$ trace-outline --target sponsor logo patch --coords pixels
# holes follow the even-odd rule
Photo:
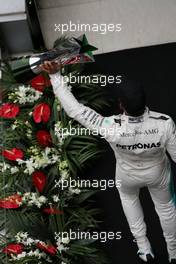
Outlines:
[[[134,132],[130,133],[126,133],[124,132],[120,133],[120,136],[123,137],[133,137],[139,135],[154,135],[159,133],[159,129],[157,128],[153,128],[155,129],[147,129],[143,131],[141,131],[135,130]]]
[[[161,143],[159,142],[155,143],[139,143],[132,145],[124,145],[116,144],[116,147],[126,150],[130,150],[141,149],[146,149],[159,148],[161,145]]]

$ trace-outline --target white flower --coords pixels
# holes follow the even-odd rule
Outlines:
[[[12,254],[11,253],[12,260],[19,260],[25,257],[26,257],[27,254],[24,250],[23,252],[19,254],[16,256]]]
[[[26,232],[18,232],[15,236],[16,241],[19,243],[20,243],[28,238],[28,233]]]
[[[69,244],[70,240],[67,236],[66,238],[62,238],[61,242],[64,244]]]
[[[59,163],[59,168],[60,170],[68,168],[68,162],[65,160]]]
[[[24,163],[25,163],[25,161],[21,159],[16,159],[16,160],[18,163],[20,165]]]
[[[39,259],[43,258],[47,260],[49,263],[50,261],[50,260],[44,252],[40,253],[39,249],[37,249],[33,251],[31,250],[25,255],[32,257],[33,256],[38,258]]]
[[[27,86],[21,85],[15,89],[13,93],[10,93],[8,98],[12,100],[15,103],[19,102],[17,103],[21,104],[32,103],[36,101],[42,96],[42,92],[38,91],[34,89],[30,86],[29,85]]]
[[[69,134],[67,130],[66,129],[66,132],[64,128],[63,130],[62,123],[61,121],[57,121],[59,122],[55,123],[54,128],[54,133],[58,139],[59,140],[59,144],[62,145],[64,142],[65,138],[69,136]]]
[[[30,129],[28,129],[26,135],[27,137],[31,138],[32,136],[32,130]]]
[[[40,203],[46,203],[47,202],[47,198],[44,196],[40,196],[38,199]]]
[[[26,168],[24,169],[24,173],[28,174],[32,174],[36,169],[44,168],[50,164],[53,164],[60,160],[60,156],[55,148],[46,148],[41,152],[35,147],[31,147],[28,152],[32,155],[31,156],[28,160],[24,161],[17,159],[18,164],[25,164]]]
[[[16,257],[18,257],[18,259],[26,257],[26,252],[24,251]]]
[[[54,155],[53,154],[52,159],[53,162],[57,162],[58,160],[58,155]]]
[[[62,125],[62,122],[61,121],[56,121],[58,122],[54,125],[59,129],[63,127]]]
[[[16,124],[12,124],[11,129],[14,130],[18,127],[17,126]]]
[[[48,155],[49,155],[52,149],[48,147],[46,147],[45,150],[45,154]]]
[[[39,249],[35,249],[37,250],[33,251],[33,255],[35,256],[39,256],[40,254],[40,253]]]
[[[59,237],[57,233],[55,233],[56,244],[57,246],[57,250],[61,252],[61,251],[65,251],[69,249],[67,246],[66,248],[64,244],[69,244],[70,240],[68,237],[64,237],[66,238],[62,237],[61,239],[60,235]]]
[[[36,241],[31,238],[27,238],[26,242],[23,242],[23,244],[26,244],[24,245],[29,246],[35,243]]]
[[[57,248],[57,250],[61,252],[61,251],[65,251],[69,249],[70,248],[66,247],[62,244],[60,244]]]
[[[2,162],[1,164],[0,162],[1,172],[5,172],[7,170],[11,168],[11,167],[8,163],[4,162]]]
[[[19,171],[18,167],[16,165],[15,167],[11,167],[11,168],[10,171],[11,169],[11,174],[14,174]]]
[[[41,208],[41,206],[47,202],[47,198],[44,196],[38,196],[40,195],[36,193],[32,193],[28,192],[29,193],[26,193],[23,195],[22,202],[26,203],[28,206],[32,206],[35,205],[39,208]]]
[[[22,243],[23,245],[30,246],[35,245],[39,242],[41,241],[39,240],[38,240],[30,238],[27,232],[18,232],[15,237],[15,238],[18,243]]]
[[[60,199],[58,195],[53,195],[53,200],[54,202],[58,202]]]
[[[76,188],[69,187],[69,190],[70,194],[78,194],[82,191],[80,189]]]
[[[31,250],[28,254],[28,256],[33,256],[33,251]]]
[[[62,170],[61,172],[60,170],[61,180],[62,181],[63,181],[69,178],[69,171],[67,170]]]
[[[24,164],[25,162],[26,168],[24,171],[24,173],[31,174],[35,171],[35,167],[36,167],[33,159],[31,157],[30,159],[23,162]]]

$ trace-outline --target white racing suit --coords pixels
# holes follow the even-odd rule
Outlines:
[[[102,116],[92,109],[78,102],[68,88],[60,73],[50,75],[54,93],[59,99],[63,108],[70,117],[75,119],[85,127],[93,131],[97,130],[99,134],[108,141],[114,152],[116,159],[116,179],[121,181],[121,188],[119,188],[119,192],[123,208],[132,233],[135,238],[140,251],[146,252],[150,250],[150,244],[146,236],[146,225],[144,221],[143,211],[139,199],[139,191],[141,187],[147,186],[154,202],[155,208],[160,220],[167,246],[169,258],[176,258],[176,211],[171,173],[171,168],[169,160],[166,154],[166,150],[169,153],[173,161],[176,162],[176,131],[175,124],[169,116],[159,113],[151,111],[146,107],[145,113],[139,117],[134,117],[123,114],[106,117]]]

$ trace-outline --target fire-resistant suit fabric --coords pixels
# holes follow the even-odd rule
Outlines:
[[[167,243],[167,247],[170,259],[172,258],[176,259],[176,213],[175,198],[173,188],[170,162],[166,153],[168,152],[173,161],[176,162],[176,127],[170,116],[149,110],[147,107],[143,115],[138,117],[129,116],[125,114],[115,115],[108,117],[104,117],[89,107],[79,102],[73,95],[63,76],[59,72],[55,74],[50,74],[51,81],[55,95],[59,100],[66,113],[92,132],[96,132],[102,137],[106,139],[109,143],[114,152],[116,159],[116,180],[121,180],[121,188],[118,188],[123,208],[132,233],[135,238],[140,251],[145,252],[150,251],[150,244],[146,236],[146,225],[144,221],[143,211],[139,199],[139,190],[143,187],[147,186],[154,203],[156,211],[159,216],[165,239]]]

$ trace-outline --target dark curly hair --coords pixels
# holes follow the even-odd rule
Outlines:
[[[122,80],[122,82],[119,87],[119,100],[121,104],[126,111],[130,116],[139,116],[143,114],[145,110],[146,104],[146,98],[144,90],[142,84],[138,81],[133,80],[129,80],[125,79],[126,80]]]

